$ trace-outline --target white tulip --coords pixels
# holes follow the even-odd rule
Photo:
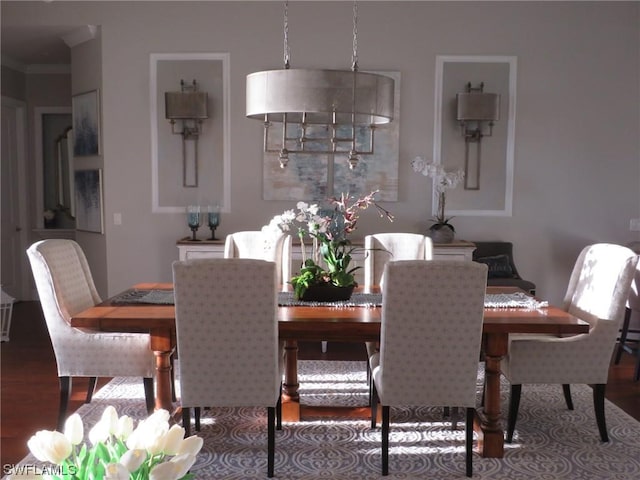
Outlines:
[[[170,463],[174,463],[176,469],[176,478],[181,478],[187,474],[189,470],[194,464],[196,460],[196,456],[189,454],[182,455],[178,455],[171,459]]]
[[[176,454],[176,455],[189,454],[194,456],[198,454],[203,446],[204,442],[202,438],[194,435],[187,438],[183,440]]]
[[[163,453],[167,455],[175,455],[177,452],[183,441],[185,433],[185,429],[176,424],[174,424],[169,430],[166,435],[163,449]]]
[[[133,419],[126,414],[118,419],[115,435],[118,439],[125,440],[130,436],[133,430]]]
[[[118,463],[111,463],[106,465],[105,470],[104,480],[129,480],[129,471],[122,464]]]
[[[69,440],[72,445],[78,445],[82,442],[84,434],[84,430],[82,420],[80,416],[76,412],[66,419],[64,430],[64,434]]]
[[[92,428],[89,432],[89,439],[92,444],[95,445],[99,443],[104,443],[110,436],[110,426],[109,419],[102,419]]]
[[[157,465],[152,468],[149,474],[149,480],[176,480],[180,478],[177,474],[179,469],[181,465],[170,462],[165,462]]]
[[[100,421],[107,423],[108,427],[109,434],[115,434],[117,429],[118,421],[118,415],[116,409],[112,406],[107,406],[104,411]]]
[[[72,451],[72,445],[68,438],[60,432],[43,430],[36,433],[28,442],[28,446],[32,454],[40,461],[46,461],[58,465],[68,458]]]
[[[120,463],[130,472],[134,472],[139,469],[142,464],[143,464],[147,457],[146,451],[142,449],[136,449],[134,450],[129,450],[123,454],[120,459]]]

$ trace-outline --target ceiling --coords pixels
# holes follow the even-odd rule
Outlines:
[[[26,67],[34,65],[69,65],[71,61],[70,49],[61,37],[78,29],[78,26],[7,26],[3,25],[0,31],[0,51],[3,63],[9,62]]]

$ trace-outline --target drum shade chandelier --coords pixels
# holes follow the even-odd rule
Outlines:
[[[287,166],[290,154],[346,154],[350,170],[355,168],[361,155],[372,154],[374,149],[374,133],[377,125],[386,124],[392,121],[394,109],[394,80],[387,76],[359,71],[357,51],[357,3],[353,3],[353,46],[351,70],[290,69],[290,52],[288,40],[288,0],[284,5],[284,69],[255,72],[246,76],[246,117],[264,121],[264,153],[278,153],[281,169]],[[274,123],[282,123],[282,135],[269,134]],[[358,133],[364,128],[370,132],[366,136]]]

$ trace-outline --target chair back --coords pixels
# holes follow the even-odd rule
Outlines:
[[[264,229],[260,231],[240,231],[227,235],[225,242],[224,258],[242,258],[266,260],[276,264],[276,276],[277,285],[286,285],[291,276],[291,265],[292,237],[283,232]]]
[[[174,262],[173,271],[175,298],[177,343],[180,357],[180,374],[181,402],[184,407],[218,406],[222,407],[241,406],[275,406],[281,382],[279,372],[277,312],[275,266],[273,262],[251,259],[200,259]]]
[[[621,245],[601,243],[588,246],[583,249],[577,259],[573,268],[563,302],[565,310],[590,322],[592,328],[600,327],[603,322],[610,322],[610,328],[617,331],[623,319],[626,303],[629,297],[632,282],[636,274],[636,266],[639,259],[632,250]]]
[[[474,407],[476,403],[476,383],[481,341],[487,273],[487,266],[473,262],[433,260],[429,261],[392,261],[387,264],[383,292],[380,356],[380,367],[375,377],[375,383],[382,405],[444,405],[463,407]]]
[[[409,260],[431,260],[433,256],[433,246],[431,238],[420,234],[408,233],[381,233],[365,236],[364,289],[369,292],[373,286],[383,286],[384,267],[388,261]]]

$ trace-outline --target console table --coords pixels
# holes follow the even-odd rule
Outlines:
[[[224,239],[192,241],[188,237],[177,241],[177,246],[179,253],[179,260],[195,259],[202,258],[224,258]],[[474,243],[466,241],[455,241],[455,242],[444,244],[434,244],[433,252],[434,259],[441,260],[461,260],[472,261],[473,252],[476,248]],[[352,257],[352,267],[358,266],[364,267],[365,250],[361,248],[353,252]],[[302,263],[302,255],[300,244],[294,242],[292,249],[292,263],[297,265]],[[362,267],[355,272],[356,281],[360,284],[364,284],[364,273]],[[364,243],[362,239],[353,240],[353,245],[362,247]]]

